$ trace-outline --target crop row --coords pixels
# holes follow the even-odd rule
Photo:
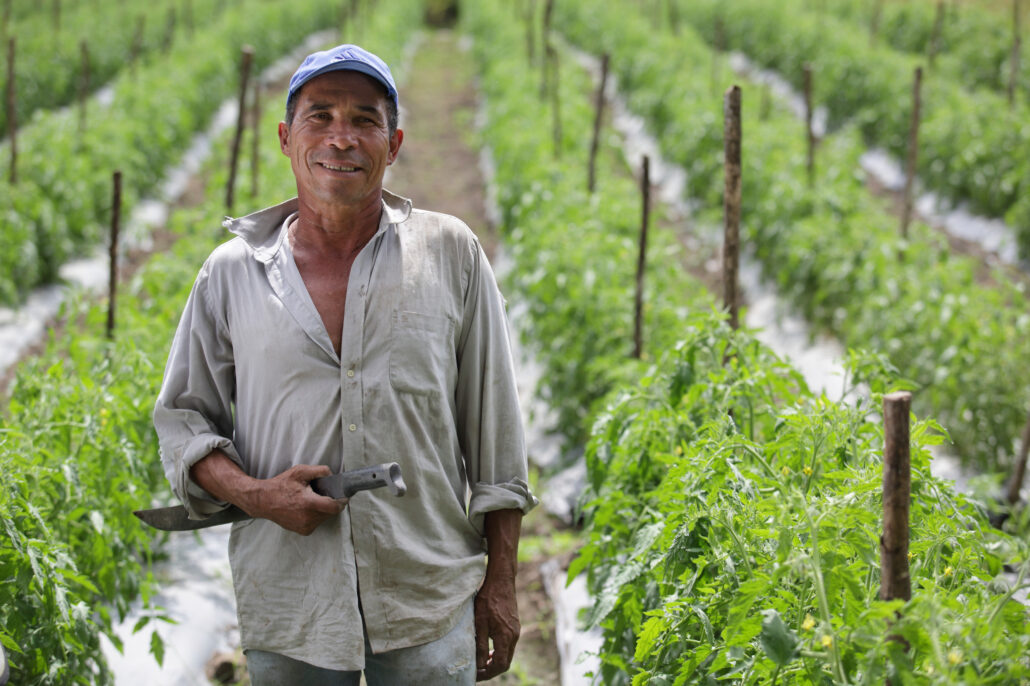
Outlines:
[[[1028,613],[1000,589],[1003,562],[1026,560],[1026,545],[992,531],[973,506],[929,474],[927,444],[935,439],[930,423],[918,423],[913,432],[912,600],[884,602],[877,599],[881,436],[872,406],[835,404],[811,394],[799,376],[747,333],[732,331],[699,286],[677,270],[676,246],[665,230],[653,232],[659,246],[647,272],[648,342],[654,364],[627,360],[633,277],[636,191],[607,156],[596,197],[585,193],[586,137],[568,135],[556,160],[548,127],[525,124],[551,121],[547,106],[539,101],[538,68],[525,65],[525,40],[512,4],[476,1],[463,4],[464,27],[475,36],[474,52],[487,104],[483,135],[497,162],[495,182],[515,267],[509,284],[528,310],[528,341],[545,369],[545,391],[568,407],[578,403],[588,442],[587,543],[570,567],[570,576],[585,572],[595,600],[587,621],[604,629],[600,684],[746,684],[905,683],[1015,683],[1027,670]],[[562,71],[562,131],[590,130],[590,85],[583,74],[569,67]],[[875,390],[891,371],[869,356],[856,356]],[[640,50],[668,67],[670,54],[659,40]]]
[[[147,564],[160,554],[163,539],[142,526],[131,511],[171,497],[159,462],[151,415],[173,331],[199,266],[214,245],[229,238],[221,228],[225,174],[221,161],[227,156],[228,140],[222,140],[204,176],[213,193],[201,206],[174,212],[168,227],[179,239],[170,251],[154,257],[118,296],[117,330],[114,342],[104,339],[105,305],[79,300],[66,306],[67,329],[52,338],[44,354],[19,366],[5,416],[0,421],[0,466],[5,475],[0,490],[0,635],[12,667],[12,684],[108,684],[112,678],[100,651],[101,632],[118,642],[112,631],[140,593],[145,605],[155,586]],[[281,93],[264,106],[261,199],[237,195],[253,209],[281,201],[295,193],[294,180],[274,133],[284,99]],[[370,47],[395,64],[411,31],[410,16],[417,6],[417,0],[397,0],[377,8],[366,23]],[[249,165],[242,166],[237,182],[240,189],[250,188]],[[161,608],[148,607],[138,628],[161,616]],[[159,660],[165,647],[155,632],[150,646]]]
[[[961,83],[968,89],[989,88],[1002,93],[1006,92],[1009,86],[1013,37],[1013,17],[1011,11],[1003,13],[986,9],[971,3],[963,5],[952,3],[943,6],[939,31],[935,37],[940,2],[880,2],[878,19],[876,4],[865,0],[834,0],[822,6],[855,26],[869,30],[876,24],[878,37],[895,50],[913,54],[936,55],[934,69]],[[1024,97],[1030,92],[1030,42],[1023,39],[1021,47],[1017,84]],[[1023,18],[1023,34],[1030,22]],[[1024,8],[1023,14],[1030,12],[1030,8]]]
[[[900,239],[897,219],[867,191],[856,172],[863,146],[856,132],[848,127],[826,138],[819,149],[814,187],[807,182],[805,137],[801,125],[782,107],[763,112],[745,83],[744,108],[743,235],[764,265],[764,271],[815,326],[834,332],[847,346],[882,352],[917,388],[917,409],[932,414],[948,429],[961,462],[989,472],[1003,471],[1010,460],[1016,436],[1026,417],[1028,377],[1026,367],[1030,326],[1022,291],[998,272],[992,285],[980,283],[975,260],[953,254],[940,236],[923,225],[913,226],[908,241]],[[621,16],[616,2],[610,10],[587,10],[563,3],[557,15],[567,36],[593,53],[608,51],[630,108],[645,118],[667,159],[686,168],[688,195],[703,209],[699,214],[700,225],[720,223],[723,191],[721,97],[711,88],[713,54],[687,26],[678,33],[655,31],[644,18]]]
[[[155,3],[151,0],[106,0],[102,3],[92,2],[62,3],[56,0],[51,3],[35,3],[46,10],[10,22],[3,47],[5,69],[3,76],[6,88],[8,49],[6,37],[10,36],[16,39],[15,64],[16,120],[19,126],[25,126],[34,112],[67,104],[73,101],[87,84],[90,90],[97,89],[129,65],[133,59],[139,59],[168,50],[177,36],[190,31],[189,26],[208,26],[226,6],[226,2],[183,2],[176,0]],[[0,108],[0,137],[9,135],[8,108]],[[89,56],[83,57],[83,44]]]
[[[191,41],[179,43],[162,59],[134,73],[122,73],[115,81],[113,103],[102,111],[94,107],[87,129],[80,131],[73,110],[43,112],[18,138],[21,172],[18,184],[0,187],[0,303],[14,303],[35,285],[56,280],[58,269],[69,257],[99,243],[109,219],[112,171],[122,170],[125,205],[130,209],[137,198],[156,188],[166,167],[178,160],[188,146],[191,136],[205,126],[222,101],[237,89],[241,45],[258,45],[254,68],[261,68],[298,45],[306,35],[332,25],[338,12],[319,0],[273,0],[224,10],[213,23],[195,33]],[[8,146],[0,146],[0,157],[7,157]]]
[[[760,0],[701,0],[682,4],[677,11],[707,40],[720,35],[724,47],[742,51],[762,66],[778,71],[801,91],[805,63],[811,63],[814,74],[814,100],[827,109],[832,128],[854,120],[867,142],[883,147],[900,159],[905,159],[912,108],[913,71],[926,60],[869,44],[868,38],[844,20],[807,10],[801,0],[785,0],[772,7]],[[1009,108],[1004,96],[981,89],[972,94],[945,77],[939,78],[931,71],[923,81],[918,178],[947,201],[967,202],[974,212],[1003,218],[1016,229],[1023,254],[1030,250],[1030,154],[1030,134],[1026,107]]]

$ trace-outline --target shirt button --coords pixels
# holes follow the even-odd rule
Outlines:
[[[353,378],[355,375],[355,373],[353,369],[349,369],[346,374],[348,377]]]
[[[351,432],[356,431],[357,427],[355,424],[350,424],[349,427],[349,429]]]

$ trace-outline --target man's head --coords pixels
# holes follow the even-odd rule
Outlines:
[[[309,56],[292,77],[288,96],[287,119],[278,126],[282,153],[290,158],[297,185],[302,212],[339,217],[358,211],[375,212],[381,201],[382,182],[386,169],[396,158],[404,135],[396,123],[397,93],[389,68],[378,58],[356,46],[346,45]]]
[[[388,65],[377,56],[356,45],[344,44],[328,50],[314,53],[306,58],[291,78],[286,104],[285,123],[291,126],[295,115],[297,96],[304,84],[318,76],[332,71],[349,70],[364,74],[380,84],[386,93],[389,131],[391,135],[397,130],[399,114],[398,94],[395,83]]]

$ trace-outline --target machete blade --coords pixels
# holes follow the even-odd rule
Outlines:
[[[190,519],[187,514],[186,509],[181,505],[134,511],[135,515],[142,521],[152,527],[166,531],[191,531],[243,520],[251,518],[244,511],[236,507],[232,506],[209,517],[201,520]]]

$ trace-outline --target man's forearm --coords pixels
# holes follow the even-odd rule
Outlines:
[[[196,463],[190,469],[190,478],[198,485],[216,498],[236,505],[253,515],[244,502],[244,494],[253,489],[253,482],[258,481],[247,474],[230,458],[220,450],[214,450]]]
[[[487,559],[486,582],[514,582],[517,569],[517,553],[523,512],[517,509],[507,509],[486,512],[484,526],[487,543]]]

